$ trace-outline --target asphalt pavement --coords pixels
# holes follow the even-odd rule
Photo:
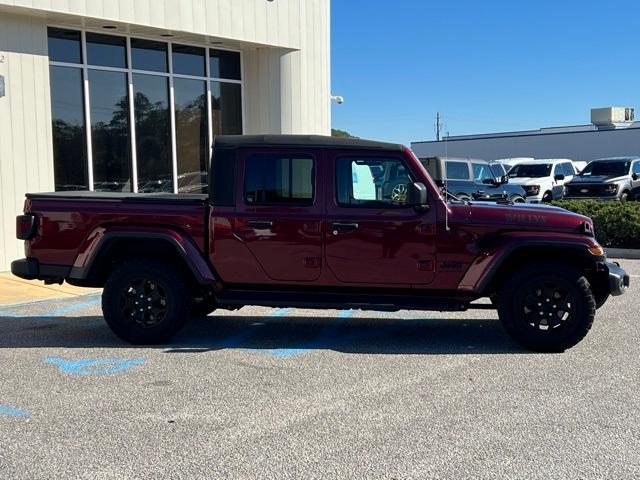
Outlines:
[[[103,322],[97,295],[0,307],[0,479],[255,478],[354,479],[569,478],[640,478],[640,260],[624,260],[622,265],[633,275],[631,289],[625,296],[611,299],[599,312],[593,329],[581,344],[562,354],[534,354],[522,350],[506,336],[494,312],[474,310],[459,314],[405,311],[393,313],[247,308],[193,321],[169,346],[134,348],[116,339]]]

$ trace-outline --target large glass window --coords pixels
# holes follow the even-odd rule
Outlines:
[[[374,208],[383,207],[402,206],[406,203],[407,185],[413,181],[401,159],[382,157],[370,157],[368,158],[338,158],[336,166],[337,201],[340,206],[355,207],[367,207]]]
[[[212,123],[214,135],[238,134],[242,134],[242,106],[241,85],[233,83],[225,83],[212,80],[211,85]]]
[[[82,71],[80,68],[56,66],[50,66],[52,114],[53,144],[55,186],[56,191],[71,190],[83,190],[88,188],[87,163],[86,149]]]
[[[132,67],[137,70],[142,70],[160,72],[168,72],[167,50],[167,44],[163,42],[159,42],[139,39],[131,39]]]
[[[134,103],[138,176],[138,192],[153,192],[158,191],[173,192],[171,142],[171,125],[169,105],[169,89],[168,78],[161,76],[138,74],[133,74],[134,94]]]
[[[48,48],[50,61],[70,63],[82,63],[81,46],[81,36],[80,32],[63,29],[53,28],[48,28]]]
[[[94,179],[94,189],[98,191],[132,191],[131,176],[131,145],[129,123],[129,102],[127,88],[126,73],[98,70],[89,70],[90,98],[90,110]]]
[[[174,90],[177,158],[178,164],[178,191],[186,193],[202,192],[206,186],[207,162],[209,148],[207,120],[206,85],[204,81],[180,78],[175,78],[174,83]]]
[[[91,33],[86,34],[88,64],[92,65],[121,68],[126,68],[127,64],[126,57],[126,39],[123,37]]]
[[[248,158],[245,167],[245,200],[248,205],[310,205],[313,201],[313,160],[309,158],[295,158],[261,155],[257,155]]]
[[[173,73],[187,75],[203,77],[205,74],[205,49],[203,48],[173,44]]]
[[[234,52],[218,50],[210,50],[210,76],[214,78],[240,80],[241,78],[241,66],[240,55],[238,52]]]
[[[243,114],[241,53],[148,39],[130,38],[124,35],[74,31],[64,28],[49,27],[48,34],[50,64],[55,177],[57,190],[82,189],[145,192],[203,192],[206,188],[210,146],[216,134],[242,134]]]

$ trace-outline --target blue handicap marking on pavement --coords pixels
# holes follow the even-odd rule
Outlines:
[[[3,416],[20,417],[26,417],[30,416],[29,412],[25,411],[21,409],[10,406],[2,405],[0,403],[0,416],[5,415]]]
[[[141,359],[119,359],[113,358],[68,360],[58,357],[45,357],[43,360],[45,364],[56,365],[61,373],[76,375],[100,375],[120,373],[128,370],[136,366],[144,365],[145,360]]]

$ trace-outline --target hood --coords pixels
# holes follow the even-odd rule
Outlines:
[[[509,183],[516,185],[539,185],[547,181],[547,177],[514,177],[509,179]]]
[[[482,202],[472,202],[468,207],[468,222],[472,224],[478,224],[502,226],[516,229],[554,231],[558,231],[570,233],[583,233],[585,221],[593,229],[593,222],[589,218],[558,207],[539,204],[506,204]]]
[[[577,176],[568,184],[592,184],[609,183],[613,183],[625,180],[626,176],[611,177],[603,176]]]

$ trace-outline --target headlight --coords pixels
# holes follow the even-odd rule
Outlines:
[[[540,186],[538,185],[530,185],[528,186],[524,186],[525,191],[528,196],[534,196],[539,194],[540,190]]]
[[[616,194],[618,190],[618,185],[614,184],[608,184],[604,186],[604,192],[608,194]]]

